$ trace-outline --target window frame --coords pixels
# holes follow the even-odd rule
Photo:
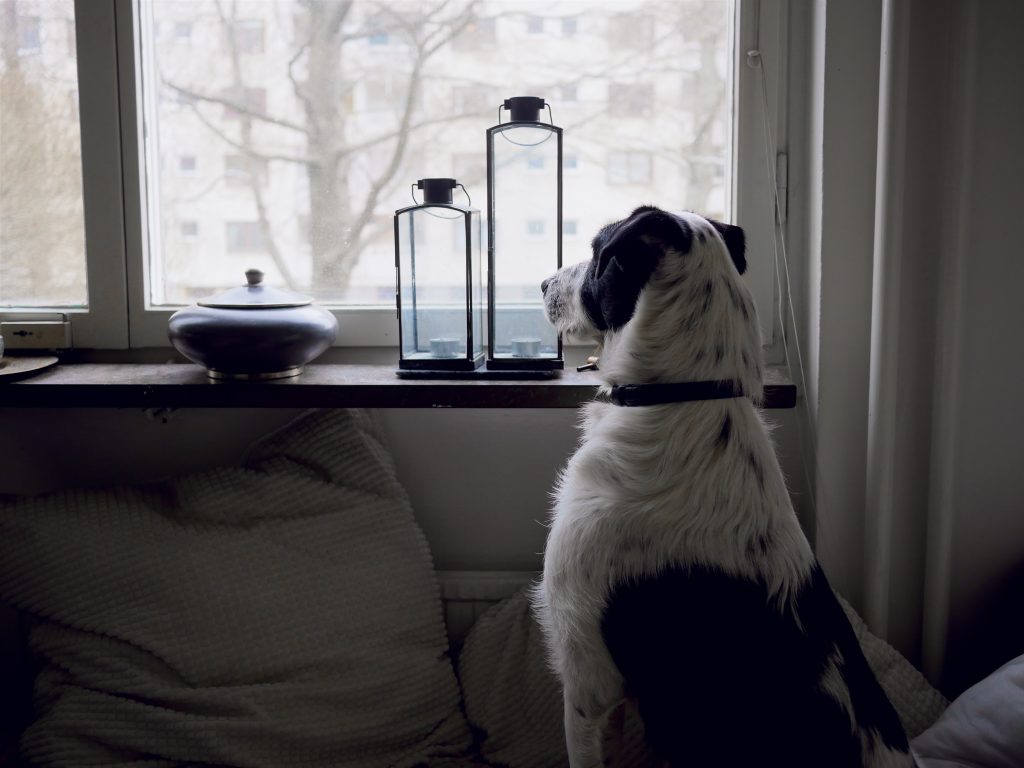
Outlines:
[[[144,171],[146,146],[141,138],[140,100],[153,97],[142,90],[139,74],[142,56],[135,44],[144,10],[133,0],[74,0],[80,101],[88,308],[0,310],[3,320],[47,319],[61,313],[69,318],[75,347],[102,349],[169,347],[167,321],[176,308],[147,308],[149,269],[146,199],[154,194]],[[733,178],[731,203],[734,221],[746,229],[749,270],[746,277],[759,309],[769,362],[778,343],[773,243],[776,235],[764,148],[760,72],[746,64],[746,51],[760,49],[768,87],[768,119],[780,148],[785,146],[786,65],[788,2],[760,4],[760,0],[736,0],[729,33],[736,42],[731,63],[733,148],[728,170]],[[339,322],[337,347],[397,347],[398,329],[394,306],[331,308]],[[588,343],[567,338],[567,344]]]

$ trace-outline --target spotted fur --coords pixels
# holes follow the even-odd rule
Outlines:
[[[550,662],[564,685],[566,741],[572,768],[616,763],[606,752],[625,700],[639,707],[651,751],[669,765],[755,765],[880,767],[912,765],[898,719],[869,670],[855,638],[797,522],[768,433],[756,405],[762,398],[761,340],[753,300],[740,275],[746,265],[742,231],[689,213],[673,214],[646,205],[597,234],[591,261],[564,268],[542,284],[548,317],[560,331],[595,336],[602,345],[599,374],[604,391],[615,385],[737,379],[749,397],[627,408],[596,400],[583,409],[581,444],[558,480],[542,578],[533,601],[548,642]]]

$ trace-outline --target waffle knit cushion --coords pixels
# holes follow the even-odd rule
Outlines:
[[[30,648],[42,665],[34,690],[35,719],[22,736],[21,754],[35,766],[121,765],[320,766],[351,768],[440,764],[468,749],[471,739],[459,707],[457,683],[450,663],[430,553],[373,418],[360,411],[311,412],[254,447],[240,467],[221,468],[158,485],[61,492],[0,504],[0,598],[31,615]]]
[[[459,658],[459,672],[467,716],[472,727],[480,734],[480,751],[487,760],[511,768],[565,768],[567,761],[564,738],[561,686],[546,663],[542,632],[532,616],[525,590],[493,607],[477,621],[468,635]],[[917,735],[937,719],[948,703],[913,666],[892,647],[871,634],[852,608],[840,598],[868,661],[910,736]],[[625,709],[624,762],[630,766],[656,765],[644,747],[642,722],[634,708]]]

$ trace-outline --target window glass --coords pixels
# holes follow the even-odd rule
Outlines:
[[[644,202],[729,217],[732,141],[729,22],[733,4],[727,0],[563,0],[547,8],[532,0],[358,0],[343,3],[290,0],[220,3],[209,0],[141,0],[140,36],[146,152],[150,307],[189,303],[213,289],[236,285],[246,268],[260,268],[271,282],[341,305],[382,305],[394,302],[393,211],[411,203],[409,185],[420,177],[453,175],[467,187],[475,206],[486,212],[485,130],[498,121],[498,106],[511,95],[538,95],[551,103],[553,121],[565,129],[564,220],[573,222],[580,237],[564,247],[565,263],[586,258],[586,241],[599,227]],[[527,248],[544,221],[532,221],[513,230]],[[178,157],[195,156],[194,171],[180,172]],[[697,126],[682,136],[679,126]]]
[[[69,42],[69,29],[74,30],[74,0],[1,0],[0,5],[0,307],[84,307],[87,303],[80,132],[78,118],[78,84],[75,46]]]

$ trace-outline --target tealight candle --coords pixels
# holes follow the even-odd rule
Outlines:
[[[512,353],[514,357],[532,358],[539,355],[540,344],[541,340],[538,338],[523,337],[511,339]]]
[[[429,341],[431,355],[436,358],[446,358],[457,357],[459,354],[459,339],[455,338],[434,338]]]

